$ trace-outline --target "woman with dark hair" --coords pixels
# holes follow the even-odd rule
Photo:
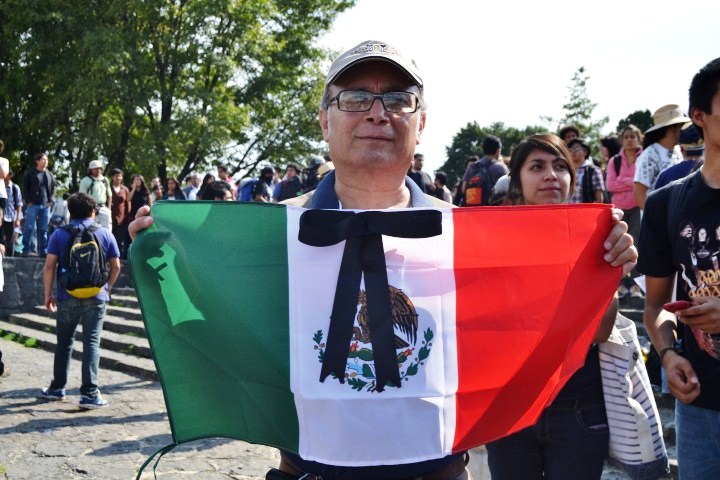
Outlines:
[[[134,219],[137,212],[141,207],[147,205],[152,206],[151,192],[147,186],[142,175],[137,174],[132,177],[129,196],[130,206],[129,218]]]
[[[186,200],[186,197],[178,181],[175,177],[168,177],[166,184],[166,188],[162,198],[164,200]]]
[[[584,364],[568,381],[552,403],[545,409],[538,422],[534,425],[486,445],[492,480],[542,479],[551,480],[588,480],[601,478],[604,461],[608,453],[609,432],[603,394],[597,343],[606,341],[612,329],[617,311],[617,298],[614,298],[604,315]],[[575,173],[568,149],[560,138],[551,134],[531,136],[522,141],[512,152],[510,179],[510,191],[516,205],[539,205],[567,203],[575,184]]]
[[[624,220],[628,225],[628,232],[636,243],[638,239],[641,222],[641,211],[633,195],[636,161],[643,150],[641,146],[644,138],[640,129],[633,124],[629,124],[621,131],[622,150],[609,160],[606,172],[607,190],[612,193],[612,201],[615,206],[623,210],[624,214]],[[623,279],[618,289],[620,299],[628,295],[639,298],[643,297],[642,289],[633,282],[638,273],[634,270]]]
[[[620,152],[621,148],[621,143],[617,136],[613,134],[605,137],[600,140],[600,145],[599,150],[600,154],[600,158],[602,165],[606,168],[609,164],[611,159]]]
[[[202,199],[203,195],[204,192],[208,185],[214,182],[215,178],[213,174],[208,173],[204,177],[201,184],[200,188],[197,194],[196,199]]]

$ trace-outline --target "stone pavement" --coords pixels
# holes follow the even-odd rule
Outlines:
[[[0,477],[12,480],[89,479],[132,480],[143,462],[154,452],[172,441],[160,383],[145,380],[115,371],[101,369],[99,374],[102,393],[111,404],[104,409],[86,411],[79,409],[80,361],[72,360],[68,396],[60,403],[37,398],[41,388],[47,386],[52,376],[53,354],[43,350],[28,348],[16,343],[0,339],[3,361],[10,370],[10,376],[0,377]],[[275,449],[228,439],[210,439],[190,443],[180,447],[164,456],[157,469],[157,479],[262,479],[269,468],[278,465],[279,455]],[[153,479],[152,469],[148,468],[142,479]]]

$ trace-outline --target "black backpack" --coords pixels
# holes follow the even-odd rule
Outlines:
[[[66,256],[60,267],[58,274],[58,283],[72,296],[78,298],[90,298],[96,296],[107,282],[109,277],[109,264],[105,256],[101,245],[95,232],[102,227],[94,222],[86,228],[81,225],[67,225],[60,227],[71,235]]]
[[[474,206],[489,205],[489,200],[494,188],[494,182],[491,176],[489,167],[493,163],[489,162],[485,162],[484,158],[471,165],[472,173],[467,183],[465,191],[465,206]]]

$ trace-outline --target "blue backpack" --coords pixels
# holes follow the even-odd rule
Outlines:
[[[244,184],[238,191],[237,196],[237,200],[240,201],[248,202],[253,200],[253,193],[255,185],[258,183],[259,179],[252,179]]]

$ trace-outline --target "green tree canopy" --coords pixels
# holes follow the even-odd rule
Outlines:
[[[644,132],[653,126],[652,116],[650,111],[647,109],[645,110],[637,110],[618,122],[616,129],[618,135],[628,124],[633,124],[639,128],[640,130]]]
[[[321,64],[330,54],[314,46],[315,38],[328,29],[336,16],[353,4],[355,0],[191,0],[79,0],[71,3],[63,0],[4,0],[0,5],[0,131],[9,149],[18,152],[23,167],[32,165],[32,154],[47,150],[55,161],[54,170],[75,186],[90,159],[106,157],[110,166],[163,178],[170,174],[182,177],[193,170],[204,169],[220,161],[229,165],[231,173],[253,171],[261,161],[279,164],[301,160],[319,148],[321,138],[316,120],[322,85]]]
[[[564,115],[560,122],[560,127],[567,125],[574,125],[578,127],[584,140],[595,150],[599,139],[603,137],[602,132],[603,127],[610,121],[607,116],[603,117],[598,120],[594,120],[594,111],[598,104],[591,101],[587,92],[587,84],[590,78],[585,71],[585,67],[581,66],[576,71],[571,80],[571,84],[568,88],[568,100],[563,106]],[[594,156],[598,152],[593,152]]]

